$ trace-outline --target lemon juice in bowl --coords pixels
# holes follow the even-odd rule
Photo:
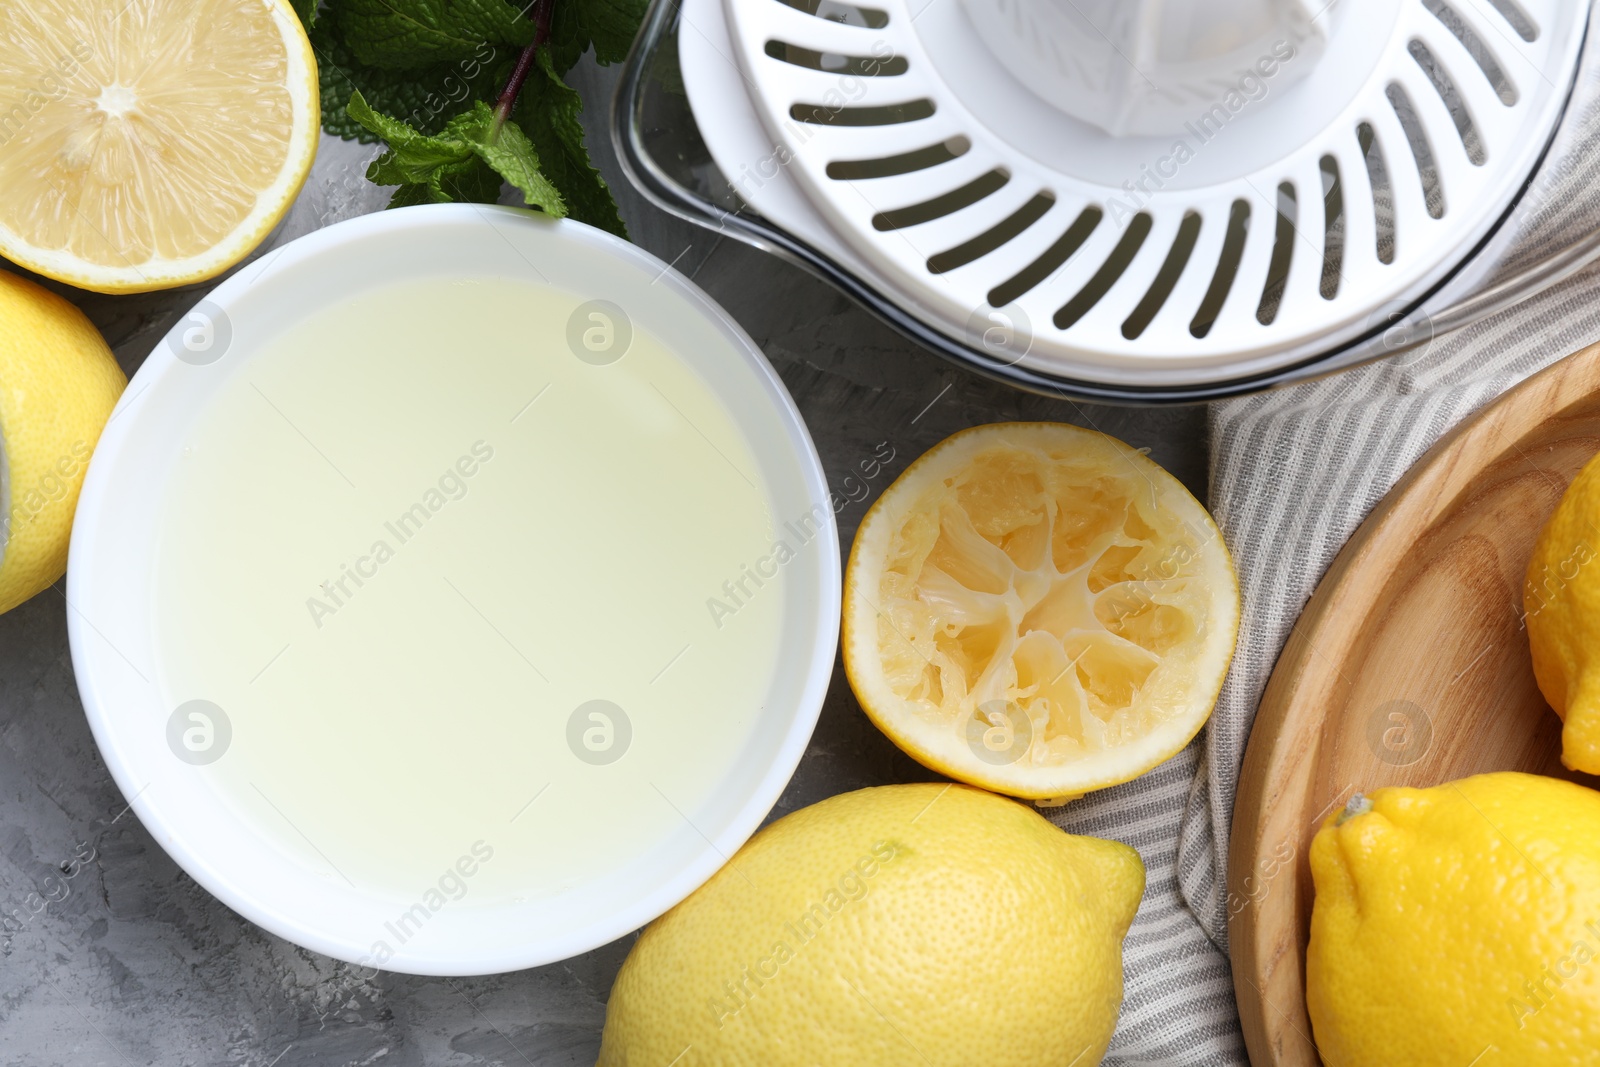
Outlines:
[[[223,388],[187,437],[171,480],[153,587],[161,688],[174,712],[170,738],[240,815],[275,840],[285,860],[405,905],[443,880],[449,908],[546,899],[604,878],[695,818],[751,733],[778,655],[785,582],[770,558],[779,532],[756,462],[725,405],[693,370],[616,307],[521,281],[485,277],[388,285],[343,301],[288,328]],[[417,918],[374,934],[378,941],[421,935]]]

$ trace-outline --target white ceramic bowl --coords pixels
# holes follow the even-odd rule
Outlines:
[[[295,943],[346,961],[373,965],[372,946],[396,911],[395,899],[286,859],[281,833],[245,818],[217,795],[214,780],[176,757],[166,735],[175,697],[162,691],[163,651],[152,632],[156,554],[163,523],[162,502],[187,432],[232,376],[243,372],[278,332],[376,282],[483,273],[552,284],[584,300],[609,300],[628,308],[635,330],[646,331],[679,356],[724,404],[753,457],[773,516],[825,515],[822,533],[786,567],[781,652],[749,741],[690,821],[601,881],[550,900],[442,908],[428,920],[428,936],[398,944],[380,968],[411,973],[457,975],[502,972],[570,957],[618,938],[664,912],[711,876],[762,822],[791,776],[813,730],[830,678],[837,643],[840,588],[839,548],[825,476],[804,424],[775,372],[737,324],[689,281],[640,249],[592,228],[511,209],[451,204],[378,213],[316,231],[244,268],[213,291],[202,308],[229,333],[227,357],[203,367],[176,354],[208,324],[188,316],[155,349],[131,382],[97,447],[76,513],[68,580],[70,642],[79,688],[96,740],[118,785],[152,835],[195,880],[244,917]]]

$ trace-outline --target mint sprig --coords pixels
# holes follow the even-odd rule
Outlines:
[[[524,203],[557,217],[566,215],[626,237],[612,194],[589,157],[580,120],[582,101],[564,76],[591,47],[599,63],[625,58],[649,0],[535,0],[523,7],[524,0],[323,0],[290,0],[310,31],[321,74],[323,129],[346,139],[387,142],[388,150],[368,171],[369,180],[398,186],[389,206],[437,202],[495,202],[505,181],[522,191]]]

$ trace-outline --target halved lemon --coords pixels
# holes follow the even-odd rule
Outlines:
[[[844,590],[843,643],[846,673],[864,710],[884,733],[922,764],[958,780],[1018,797],[1060,800],[1129,780],[1178,753],[1206,723],[1232,659],[1239,618],[1239,593],[1231,557],[1211,516],[1180,482],[1137,450],[1106,435],[1064,424],[1014,423],[974,427],[950,437],[917,460],[885,491],[863,520],[849,558]]]
[[[0,256],[59,281],[100,292],[123,293],[168,288],[212,278],[240,261],[269,234],[291,205],[312,166],[320,127],[317,67],[306,34],[286,0],[0,0]]]

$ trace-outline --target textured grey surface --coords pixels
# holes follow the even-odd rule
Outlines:
[[[594,1063],[608,990],[632,937],[560,964],[498,976],[449,980],[382,974],[369,981],[325,957],[295,947],[241,919],[189,880],[140,825],[104,768],[81,712],[67,646],[66,605],[58,588],[0,618],[0,910],[13,916],[0,930],[0,1063],[10,1067],[158,1065],[536,1065],[548,1067]],[[882,441],[896,450],[892,468],[838,516],[846,548],[864,511],[895,473],[943,436],[969,425],[1008,419],[1058,420],[1093,426],[1143,447],[1204,498],[1206,467],[1203,411],[1088,407],[1016,393],[941,363],[883,327],[831,289],[785,264],[666,216],[640,201],[611,162],[603,125],[612,72],[582,68],[591,135],[637,242],[689,274],[747,328],[777,368],[805,415],[834,487],[859,496],[843,479]],[[833,794],[869,785],[934,777],[894,749],[866,720],[837,669],[817,732],[774,817]],[[91,313],[130,375],[179,312],[201,298],[200,290],[113,299],[59,288]],[[327,150],[279,241],[359,208],[368,194],[351,145]]]

